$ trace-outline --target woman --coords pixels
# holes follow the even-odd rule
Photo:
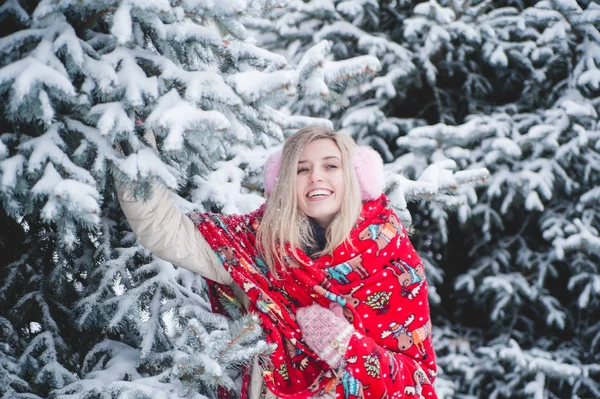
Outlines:
[[[257,398],[261,396],[287,398],[327,397],[362,398],[436,398],[432,383],[437,373],[432,343],[427,288],[423,265],[411,244],[404,229],[383,193],[383,170],[381,158],[371,149],[356,146],[350,136],[321,127],[310,126],[301,129],[286,140],[282,152],[269,157],[265,171],[266,203],[248,215],[191,214],[182,216],[163,187],[157,187],[154,197],[148,202],[136,202],[125,188],[117,188],[123,209],[140,242],[157,256],[198,273],[212,281],[211,301],[217,306],[215,296],[231,288],[232,293],[244,298],[247,309],[259,315],[268,341],[277,346],[273,353],[260,359],[248,387],[244,387],[243,397]]]

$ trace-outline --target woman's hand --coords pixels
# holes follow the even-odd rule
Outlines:
[[[314,303],[313,305],[299,309],[296,315],[297,322],[301,328],[304,341],[317,355],[331,367],[336,370],[339,367],[347,349],[350,340],[355,330],[353,326],[343,317],[338,316],[341,309],[335,309],[335,312]]]

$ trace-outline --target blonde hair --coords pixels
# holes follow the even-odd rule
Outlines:
[[[277,276],[274,265],[279,262],[285,269],[288,263],[284,261],[287,255],[286,246],[288,242],[294,255],[298,249],[305,249],[315,245],[315,240],[309,218],[299,210],[297,202],[296,182],[298,162],[305,147],[311,142],[321,139],[329,139],[334,141],[342,155],[342,164],[345,193],[340,210],[334,217],[326,230],[326,247],[314,256],[319,256],[330,253],[347,239],[360,213],[362,206],[360,189],[354,168],[353,155],[356,148],[356,144],[350,135],[319,126],[306,126],[297,131],[286,140],[282,151],[282,163],[272,191],[267,199],[264,214],[257,235],[258,251],[271,272]]]

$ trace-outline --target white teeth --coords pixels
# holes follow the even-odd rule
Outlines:
[[[328,190],[321,189],[317,189],[317,190],[310,191],[307,196],[310,198],[317,196],[324,195],[330,195],[332,192]]]

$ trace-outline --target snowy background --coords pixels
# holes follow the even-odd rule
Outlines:
[[[150,196],[153,178],[173,189],[180,209],[237,213],[250,212],[262,203],[262,167],[267,156],[280,147],[285,136],[310,123],[347,131],[360,144],[373,146],[384,158],[388,185],[386,191],[407,227],[428,271],[434,340],[440,369],[436,385],[440,398],[600,398],[600,99],[600,6],[589,0],[305,0],[5,0],[0,11],[0,398],[215,398],[217,386],[239,393],[239,367],[264,348],[252,317],[227,318],[209,313],[203,279],[157,258],[137,244],[115,198],[114,180],[130,185],[141,198]],[[141,137],[145,128],[155,132],[159,152]]]

